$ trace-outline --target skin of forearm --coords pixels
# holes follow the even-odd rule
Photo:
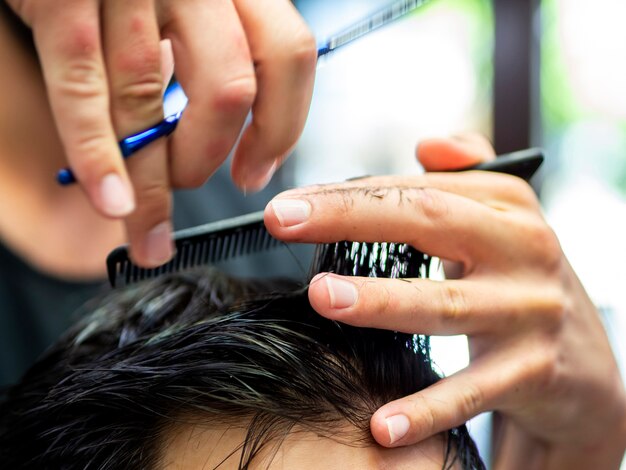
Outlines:
[[[495,470],[558,470],[566,469],[571,470],[586,470],[592,468],[596,470],[619,470],[626,448],[626,422],[621,423],[620,427],[606,430],[605,438],[600,443],[587,445],[565,443],[561,445],[549,444],[530,435],[511,422],[501,422],[493,428],[498,430],[498,434],[494,441],[493,466]]]

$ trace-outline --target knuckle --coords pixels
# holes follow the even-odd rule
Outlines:
[[[216,109],[222,112],[236,114],[247,112],[253,104],[256,97],[257,89],[256,81],[253,75],[247,75],[243,77],[224,82],[214,93],[213,104]]]
[[[67,34],[60,38],[59,47],[59,52],[64,56],[68,58],[82,58],[91,57],[95,58],[99,56],[98,50],[100,43],[100,31],[97,23],[90,21],[82,21],[76,20],[74,23],[69,25],[67,29]]]
[[[436,432],[437,418],[434,410],[425,398],[419,394],[418,394],[410,399],[412,421],[412,427],[415,435],[427,437],[433,434]]]
[[[157,206],[163,205],[168,201],[169,188],[166,183],[157,181],[144,181],[136,185],[137,191],[137,200],[145,205],[150,204]]]
[[[550,272],[558,273],[560,274],[563,262],[563,252],[559,241],[553,229],[548,226],[544,223],[536,236],[539,242],[539,244],[543,249],[541,254],[545,265],[549,268]]]
[[[169,189],[166,184],[158,183],[144,183],[136,188],[137,200],[137,214],[140,218],[147,214],[151,220],[161,221],[169,217],[171,204],[169,194]]]
[[[546,268],[551,273],[560,273],[563,260],[562,250],[558,239],[553,229],[547,225],[543,219],[533,217],[531,220],[525,219],[523,222],[522,232],[525,239],[532,248],[531,252],[535,252],[536,261]]]
[[[93,131],[87,131],[82,133],[75,141],[75,148],[83,154],[82,160],[84,161],[98,158],[98,154],[101,154],[100,150],[104,147],[107,136],[100,132],[94,129]]]
[[[72,60],[60,69],[59,75],[48,83],[52,93],[67,98],[74,100],[81,100],[99,98],[106,98],[106,83],[103,70],[96,58],[88,57],[80,57]]]
[[[551,330],[559,328],[565,321],[569,311],[571,310],[571,301],[562,288],[555,288],[548,294],[544,296],[542,308],[540,309],[541,315],[539,320]]]
[[[484,395],[481,389],[473,383],[465,383],[462,389],[460,408],[462,415],[462,421],[466,420],[483,410],[485,401]]]
[[[162,98],[163,86],[159,72],[141,77],[136,81],[126,83],[113,90],[113,95],[112,99],[115,107],[135,113],[139,111],[148,111],[151,116],[160,116],[162,113]]]
[[[317,61],[317,46],[314,36],[308,28],[301,28],[293,37],[290,46],[290,58],[298,66],[307,69],[314,68]]]
[[[434,188],[426,187],[419,188],[417,197],[413,200],[418,210],[421,212],[430,220],[436,221],[443,218],[448,212],[448,207],[443,199],[440,191]]]
[[[88,175],[103,175],[108,173],[112,170],[110,162],[110,156],[106,154],[105,149],[110,148],[109,143],[109,137],[105,134],[95,130],[93,131],[84,133],[68,144],[68,153],[73,155],[77,158],[73,158],[73,166],[77,174],[85,176]]]
[[[138,45],[115,53],[111,59],[112,67],[115,72],[112,76],[112,98],[116,106],[131,110],[142,107],[147,103],[153,103],[160,112],[163,89],[160,63],[161,57],[160,46],[147,41],[142,41]]]
[[[503,209],[509,210],[513,207],[529,210],[535,213],[540,212],[540,204],[534,189],[524,180],[516,176],[511,175],[486,172],[480,172],[476,176],[481,178],[485,185],[489,186],[491,191],[495,197],[495,201],[491,201],[491,205],[495,204],[499,207],[504,204]]]
[[[375,281],[369,281],[364,284],[365,291],[369,285],[378,286],[370,293],[363,292],[363,295],[359,295],[359,298],[365,298],[374,299],[375,304],[374,308],[368,308],[367,311],[376,312],[380,318],[387,318],[391,315],[397,314],[397,309],[394,304],[392,294],[386,286],[376,284]]]
[[[336,197],[329,201],[329,205],[334,217],[337,222],[348,220],[353,216],[356,201],[355,194],[351,191],[341,191],[336,193]],[[347,234],[349,239],[349,235]]]
[[[540,204],[536,194],[532,186],[522,179],[521,178],[504,175],[509,177],[506,178],[506,193],[510,195],[520,207],[525,207],[534,210],[539,210]]]
[[[551,390],[555,384],[559,383],[559,355],[556,348],[550,342],[544,341],[533,355],[532,363],[529,368],[529,373],[538,392],[542,392]]]
[[[467,300],[463,291],[457,286],[444,283],[441,290],[442,298],[442,322],[446,325],[453,323],[457,323],[465,318],[468,312]]]

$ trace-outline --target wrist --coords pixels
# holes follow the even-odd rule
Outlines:
[[[619,470],[626,451],[626,418],[613,427],[607,427],[606,432],[600,441],[592,442],[548,442],[532,435],[509,420],[499,416],[501,423],[494,423],[497,434],[494,435],[492,460],[494,470],[561,470],[565,468],[569,470],[587,470],[591,468],[595,470]]]
[[[552,446],[546,449],[545,459],[545,466],[540,470],[555,470],[565,468],[572,470],[592,468],[596,470],[619,470],[623,459],[626,448],[623,436],[618,440],[608,432],[605,440],[599,444],[590,446],[574,445],[566,445]]]

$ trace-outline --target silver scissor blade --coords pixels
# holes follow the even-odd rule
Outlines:
[[[401,18],[430,2],[430,0],[405,0],[403,1],[398,1],[370,16],[356,23],[350,27],[328,39],[323,45],[318,48],[318,57],[325,55],[362,37],[396,20]]]

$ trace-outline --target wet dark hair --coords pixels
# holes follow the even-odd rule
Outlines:
[[[167,430],[178,424],[236,424],[249,419],[248,435],[242,444],[241,469],[246,469],[263,447],[285,436],[294,425],[354,446],[374,444],[368,429],[371,414],[382,404],[422,389],[439,380],[430,363],[428,338],[387,331],[352,327],[322,318],[311,309],[305,289],[290,281],[246,281],[229,278],[220,272],[203,270],[166,277],[135,288],[114,293],[94,307],[95,311],[58,341],[7,394],[0,408],[0,460],[5,468],[62,469],[136,469],[159,468],[160,448]],[[466,469],[484,469],[465,425],[447,432],[447,464],[458,462]],[[345,421],[355,428],[348,434],[336,432]]]

